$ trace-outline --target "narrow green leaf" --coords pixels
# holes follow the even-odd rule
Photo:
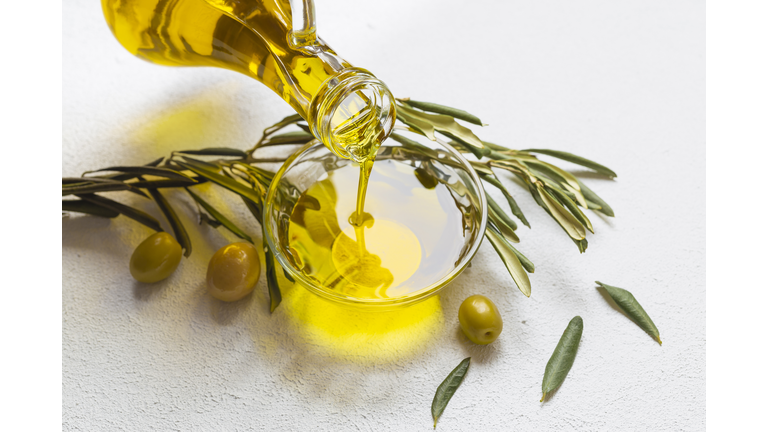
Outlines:
[[[579,240],[571,239],[577,246],[579,250],[580,253],[583,253],[587,250],[588,244],[587,238]]]
[[[294,114],[284,118],[275,124],[265,129],[263,133],[264,137],[272,134],[291,124],[304,120],[299,114]]]
[[[158,221],[150,215],[146,213],[115,201],[95,194],[83,194],[77,196],[84,200],[88,201],[117,212],[137,221],[156,231],[163,231],[163,230]]]
[[[482,173],[479,173],[480,177],[485,181],[491,184],[500,190],[504,195],[510,207],[512,213],[525,225],[530,229],[530,225],[526,218],[519,207],[515,200],[511,195],[506,188],[495,175],[496,174],[491,175]]]
[[[296,123],[296,126],[303,130],[304,131],[309,134],[311,134],[311,131],[307,124],[305,125],[301,123]]]
[[[218,221],[209,216],[208,214],[202,212],[200,213],[199,214],[199,224],[205,223],[213,228],[217,228],[221,226],[221,222]]]
[[[507,147],[485,141],[482,141],[484,145],[485,146],[489,148],[491,150],[499,152],[510,151],[511,149]]]
[[[166,188],[187,187],[207,182],[207,179],[197,176],[191,178],[194,181],[184,180],[173,180],[169,179],[157,180],[143,180],[127,183],[133,187],[144,189],[155,189]]]
[[[217,173],[220,171],[221,167],[220,165],[210,162],[192,158],[182,155],[181,157],[188,163],[196,167]],[[173,163],[178,163],[174,159]]]
[[[555,194],[555,198],[569,210],[575,218],[591,232],[594,234],[594,231],[591,222],[583,213],[573,201],[562,191],[555,188],[553,188],[548,190]]]
[[[245,204],[248,209],[260,225],[263,226],[262,219],[263,208],[260,199],[257,203],[245,197],[241,196],[241,198]]]
[[[554,390],[562,384],[571,368],[574,362],[583,330],[583,319],[579,316],[575,316],[569,323],[558,343],[551,357],[547,363],[542,384],[542,389],[543,395],[540,402],[543,402],[547,394]]]
[[[485,126],[478,117],[463,110],[429,102],[424,102],[407,99],[401,100],[400,101],[412,107],[425,111],[446,115],[472,123],[481,126]]]
[[[614,300],[621,310],[625,312],[637,325],[649,334],[661,345],[662,343],[658,329],[640,304],[630,292],[621,288],[615,287],[596,281],[596,283],[606,290],[610,297]]]
[[[489,225],[493,226],[504,238],[507,242],[512,243],[519,243],[520,239],[511,227],[505,224],[503,221],[498,218],[498,215],[491,211],[490,211],[488,215],[489,221]]]
[[[271,136],[266,140],[263,146],[268,146],[288,144],[304,144],[316,138],[313,135],[303,131],[293,131],[277,135]]]
[[[265,255],[266,271],[266,275],[269,295],[270,297],[270,313],[273,313],[281,302],[282,298],[276,274],[273,254],[269,249],[266,240],[266,235],[263,234],[265,240],[263,242],[263,247]]]
[[[580,240],[584,239],[586,235],[586,231],[584,227],[581,223],[547,192],[541,184],[536,184],[537,191],[542,201],[552,216],[573,240]]]
[[[517,225],[501,208],[490,196],[486,191],[486,198],[488,202],[489,208],[492,212],[497,213],[500,219],[504,221],[504,223],[510,226],[513,230],[517,230]]]
[[[467,357],[460,362],[458,366],[453,369],[437,388],[432,403],[431,410],[434,421],[433,427],[436,428],[436,424],[439,418],[442,414],[456,391],[463,381],[468,371],[471,359],[471,357]]]
[[[463,150],[471,153],[479,160],[483,158],[484,154],[483,150],[477,148],[473,146],[467,144],[458,140],[452,140],[448,143],[459,151]],[[446,135],[450,137],[450,135]]]
[[[398,105],[397,110],[398,119],[409,125],[415,124],[417,129],[421,131],[431,140],[435,141],[434,132],[435,130],[439,131],[467,144],[483,150],[483,154],[487,154],[489,150],[485,148],[481,140],[469,129],[457,123],[452,117],[444,115],[426,113],[415,110],[404,105]]]
[[[227,229],[238,237],[247,241],[253,243],[252,238],[239,228],[216,209],[200,197],[187,188],[186,190],[195,201],[203,207],[208,214],[210,214],[213,218]]]
[[[110,175],[98,176],[100,178],[105,178],[114,180],[119,181],[123,181],[127,180],[132,179],[138,176],[140,174],[123,173],[121,174],[114,174]],[[153,167],[157,167],[166,158],[162,157],[154,160],[144,165],[146,166]]]
[[[490,241],[497,253],[504,263],[514,281],[522,293],[528,297],[531,295],[531,284],[528,276],[517,255],[512,247],[504,238],[501,233],[497,231],[489,224],[486,229],[485,235]]]
[[[167,168],[147,166],[115,166],[97,170],[91,172],[96,172],[113,171],[141,175],[149,175],[163,177],[172,179],[191,180],[190,177],[180,172]]]
[[[288,281],[289,280],[291,283],[295,283],[295,281],[288,271],[284,268],[283,269],[284,275]]]
[[[582,193],[587,200],[597,204],[600,208],[596,210],[610,217],[614,217],[614,212],[610,206],[604,201],[595,193],[580,181],[579,180],[579,185]]]
[[[197,155],[216,156],[243,157],[247,157],[247,153],[241,150],[237,149],[222,147],[215,148],[208,148],[197,150],[190,150],[178,151],[174,153]]]
[[[122,191],[130,189],[130,186],[121,182],[109,183],[103,183],[82,184],[78,183],[73,185],[68,185],[62,188],[62,196],[65,196],[75,194],[89,194],[97,192]]]
[[[81,200],[62,200],[62,210],[87,214],[108,218],[113,218],[119,216],[120,213],[111,209],[104,207],[92,202]]]
[[[184,250],[184,256],[187,257],[191,256],[192,248],[191,241],[186,230],[178,216],[170,204],[158,189],[149,189],[148,191],[156,202],[158,206],[163,213],[170,224],[176,238],[180,245]]]
[[[433,159],[438,159],[439,157],[438,153],[433,149],[427,147],[411,139],[396,133],[391,133],[389,137],[403,145],[403,147],[407,148]]]
[[[241,196],[248,198],[253,201],[260,201],[260,196],[251,188],[240,183],[233,179],[215,172],[211,171],[192,162],[188,161],[188,163],[177,161],[177,163],[184,168],[194,172],[199,175]]]
[[[535,267],[533,263],[525,256],[519,251],[510,244],[506,245],[513,251],[519,260],[524,269],[529,273],[535,273]]]
[[[524,159],[523,162],[528,167],[535,173],[537,177],[541,177],[542,173],[560,184],[565,189],[573,194],[577,202],[579,202],[584,208],[588,207],[581,192],[578,180],[571,174],[558,167],[539,160],[531,156],[530,159]]]
[[[597,172],[610,177],[617,177],[617,174],[609,168],[588,159],[567,152],[544,149],[527,149],[521,151],[543,154],[558,158],[575,164],[589,168]]]

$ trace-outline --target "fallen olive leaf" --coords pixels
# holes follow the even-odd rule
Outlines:
[[[661,345],[662,343],[658,329],[643,308],[635,298],[632,293],[624,289],[612,286],[596,281],[596,283],[606,290],[609,295],[624,312],[640,327],[648,333]]]
[[[575,316],[569,323],[558,343],[550,359],[547,363],[542,384],[542,389],[543,395],[540,402],[543,402],[547,394],[554,390],[562,384],[571,368],[575,359],[576,354],[583,330],[583,319],[579,316]]]
[[[446,407],[448,403],[462,382],[467,373],[471,358],[472,357],[468,357],[461,361],[459,365],[451,371],[448,375],[438,387],[435,393],[432,404],[431,410],[434,421],[433,428],[436,428],[436,424]]]

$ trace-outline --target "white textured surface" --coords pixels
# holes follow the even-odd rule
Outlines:
[[[579,255],[575,246],[524,191],[509,183],[534,229],[520,229],[520,249],[536,263],[531,299],[520,295],[489,244],[483,245],[471,268],[438,298],[395,316],[367,317],[333,310],[297,287],[284,289],[284,303],[270,317],[263,275],[252,297],[228,306],[206,296],[203,283],[207,260],[217,248],[235,239],[229,233],[196,226],[194,205],[180,194],[182,216],[190,231],[195,251],[169,280],[147,287],[134,282],[126,269],[131,252],[151,231],[131,220],[76,217],[63,221],[63,425],[65,430],[431,430],[430,405],[436,386],[463,357],[473,356],[469,374],[437,425],[440,430],[654,430],[703,430],[705,408],[704,197],[704,3],[699,1],[359,2],[318,1],[319,32],[344,58],[372,70],[398,94],[460,107],[477,114],[491,126],[480,131],[480,137],[516,148],[539,147],[567,150],[603,162],[619,173],[618,181],[595,180],[579,169],[574,170],[617,211],[615,220],[590,214],[596,230],[586,254]],[[63,175],[119,163],[141,164],[175,149],[211,146],[249,147],[264,128],[291,112],[289,107],[260,84],[226,70],[162,68],[134,59],[116,43],[103,21],[98,1],[72,0],[63,3]],[[478,292],[495,300],[505,320],[504,332],[494,344],[480,349],[461,336],[456,315],[461,300]],[[577,359],[563,386],[545,404],[538,403],[544,367],[570,317],[581,314],[586,324]],[[608,303],[595,288],[594,279],[631,289],[657,324],[665,345],[661,347]],[[259,229],[237,201],[221,198],[231,216],[253,234]],[[162,215],[130,195],[117,198],[144,205],[160,219]],[[349,324],[333,324],[328,313]]]

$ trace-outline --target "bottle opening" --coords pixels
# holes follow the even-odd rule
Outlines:
[[[395,117],[394,98],[385,84],[363,69],[351,68],[343,71],[337,76],[326,81],[311,103],[308,120],[314,134],[332,151],[342,157],[355,160],[359,162],[373,157],[379,146],[389,135],[394,125]]]

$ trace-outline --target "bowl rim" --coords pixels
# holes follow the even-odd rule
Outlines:
[[[274,199],[278,184],[289,167],[303,154],[310,148],[322,143],[316,139],[309,142],[290,155],[281,166],[273,178],[267,193],[262,211],[263,233],[267,246],[283,269],[288,272],[293,279],[309,291],[321,297],[338,303],[360,307],[383,309],[399,306],[409,306],[422,301],[436,294],[445,287],[463,272],[473,259],[484,239],[488,215],[487,202],[483,185],[479,176],[468,160],[459,152],[440,138],[436,136],[434,142],[447,151],[466,169],[477,189],[481,208],[478,235],[463,259],[453,270],[442,278],[415,292],[401,297],[382,299],[363,299],[329,291],[314,283],[302,273],[294,268],[273,240],[272,224],[267,223],[268,215],[272,212]],[[394,129],[421,135],[407,127],[396,125]]]

